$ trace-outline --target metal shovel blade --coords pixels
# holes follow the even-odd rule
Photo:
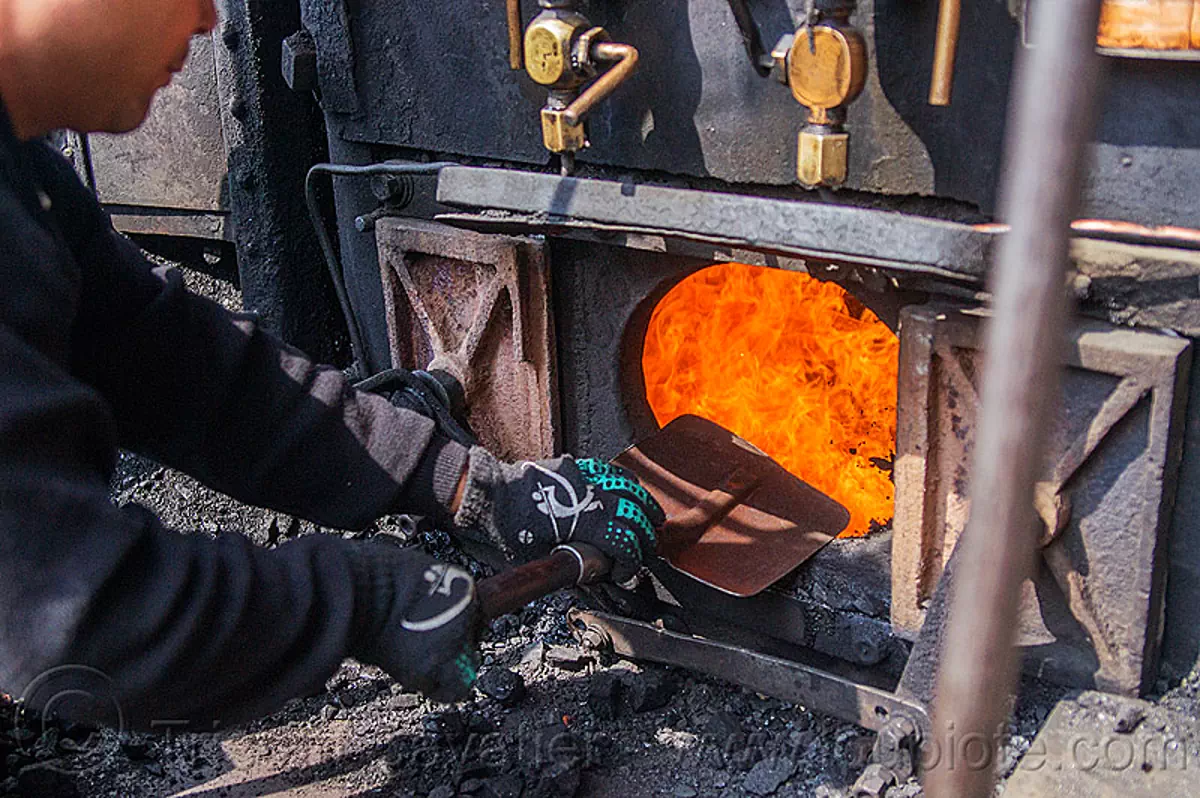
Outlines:
[[[753,596],[784,577],[838,535],[849,522],[849,513],[842,505],[799,479],[749,443],[709,420],[686,414],[674,420],[657,433],[619,455],[613,462],[633,471],[666,512],[668,519],[659,536],[658,555],[674,568],[715,589],[739,597]]]

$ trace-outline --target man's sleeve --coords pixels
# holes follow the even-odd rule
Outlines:
[[[111,450],[112,420],[101,398],[0,324],[0,481],[0,685],[17,695],[54,668],[85,666],[111,679],[125,722],[143,728],[185,720],[193,728],[209,728],[212,721],[234,722],[270,712],[292,696],[315,693],[347,654],[355,636],[355,610],[350,541],[318,535],[270,551],[255,548],[238,534],[215,539],[171,533],[143,508],[114,506],[108,498],[103,454]]]
[[[177,468],[242,501],[283,511],[338,528],[361,528],[382,514],[403,511],[445,519],[466,462],[466,448],[436,432],[433,420],[351,388],[339,370],[316,365],[263,330],[250,315],[232,313],[187,291],[177,270],[153,269],[131,243],[106,227],[87,249],[84,298],[77,340],[75,369],[100,391],[114,409],[122,445]]]

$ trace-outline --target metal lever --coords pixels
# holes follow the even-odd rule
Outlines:
[[[579,97],[569,104],[563,115],[564,121],[571,126],[578,125],[591,109],[610,95],[629,78],[636,68],[639,58],[639,51],[633,45],[603,41],[599,41],[591,45],[589,56],[591,61],[605,63],[615,61],[615,65],[606,71],[588,87]]]
[[[930,104],[936,106],[948,106],[951,101],[956,55],[961,23],[961,0],[941,0],[935,45],[934,59],[929,100]]]
[[[760,77],[766,77],[770,75],[773,67],[773,57],[767,52],[758,27],[750,11],[747,0],[729,0],[729,4],[735,20],[741,34],[745,48],[753,67]]]

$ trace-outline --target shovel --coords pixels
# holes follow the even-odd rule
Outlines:
[[[739,598],[756,595],[794,570],[839,534],[849,522],[849,512],[836,501],[791,474],[757,448],[715,423],[693,415],[683,415],[611,461],[633,472],[665,510],[668,520],[658,532],[658,556],[671,567],[712,588]],[[588,544],[572,543],[557,547],[549,556],[478,582],[477,589],[484,616],[491,618],[518,610],[527,603],[553,591],[602,579],[611,566],[603,555]]]

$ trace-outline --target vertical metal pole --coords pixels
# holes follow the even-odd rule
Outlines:
[[[1036,46],[1019,54],[1008,127],[1001,208],[1011,230],[1000,247],[993,274],[994,314],[986,338],[980,418],[972,480],[971,516],[963,538],[935,698],[934,736],[929,749],[927,792],[934,798],[982,798],[993,794],[997,747],[1019,670],[1015,639],[1022,582],[1032,573],[1037,535],[1033,493],[1059,385],[1062,340],[1068,309],[1065,283],[1071,222],[1076,212],[1099,93],[1100,63],[1094,52],[1101,0],[1042,0],[1036,4],[1033,25]]]

